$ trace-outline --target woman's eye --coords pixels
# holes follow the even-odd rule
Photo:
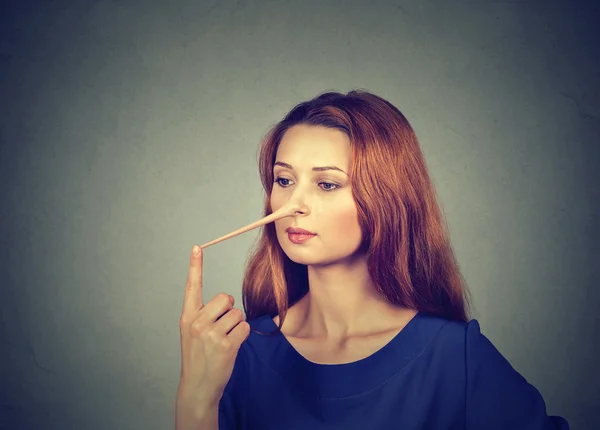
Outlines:
[[[280,185],[280,186],[284,186],[286,185],[282,185],[280,181],[288,181],[288,179],[282,178],[278,178],[280,177],[276,178],[274,182]]]
[[[321,188],[325,191],[332,191],[338,188],[340,188],[340,186],[336,184],[327,182],[319,182],[319,185],[324,184],[328,186],[324,188]],[[273,181],[282,187],[285,188],[290,184],[282,184],[281,181],[289,181],[289,179],[279,177],[277,178]]]
[[[332,183],[325,182],[321,182],[318,184],[323,184],[331,186],[332,187],[325,188],[324,187],[325,191],[329,191],[335,189],[336,186],[337,188],[337,185]]]

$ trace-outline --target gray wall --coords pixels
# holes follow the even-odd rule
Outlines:
[[[229,1],[130,1],[4,2],[1,19],[0,138],[1,241],[0,270],[0,404],[2,429],[172,429],[173,407],[180,369],[179,320],[190,249],[262,217],[262,194],[255,154],[264,133],[294,105],[323,91],[365,88],[390,100],[404,112],[417,132],[449,224],[458,259],[474,297],[475,313],[484,333],[544,397],[550,414],[564,415],[575,429],[600,429],[597,337],[599,299],[598,186],[600,103],[598,31],[592,28],[598,17],[598,7],[569,1],[341,1],[335,2]],[[232,294],[240,306],[243,266],[258,229],[206,249],[204,263],[205,299],[222,291]]]

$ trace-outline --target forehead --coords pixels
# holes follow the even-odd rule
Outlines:
[[[309,126],[303,124],[293,126],[284,134],[277,151],[276,160],[286,162],[294,166],[305,166],[310,169],[315,166],[329,165],[333,164],[348,172],[348,170],[351,159],[351,147],[349,137],[341,130],[323,127]]]

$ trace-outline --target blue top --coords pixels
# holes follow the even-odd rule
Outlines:
[[[231,378],[225,389],[219,405],[219,430],[296,430],[326,430],[455,429],[568,430],[569,426],[565,418],[547,415],[545,403],[539,391],[520,375],[481,332],[478,322],[474,319],[467,323],[452,321],[418,312],[413,319],[385,346],[366,358],[347,364],[317,364],[309,361],[296,351],[282,333],[269,337],[252,331],[240,348]],[[253,330],[272,332],[278,327],[269,315],[248,322]]]

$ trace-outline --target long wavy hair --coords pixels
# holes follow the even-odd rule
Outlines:
[[[365,252],[369,273],[377,291],[390,303],[451,320],[467,322],[469,318],[470,295],[460,271],[449,237],[448,229],[436,198],[436,193],[415,133],[404,115],[388,101],[365,90],[352,90],[345,95],[337,92],[325,92],[312,99],[296,105],[283,119],[269,130],[260,147],[259,164],[261,182],[266,193],[264,211],[264,217],[272,213],[270,197],[274,181],[273,168],[278,147],[286,131],[291,127],[299,124],[337,129],[349,135],[353,155],[349,174],[363,239],[358,252]],[[271,317],[279,315],[278,331],[263,334],[274,334],[281,330],[288,309],[309,291],[307,266],[293,262],[283,251],[277,239],[274,222],[264,226],[246,262],[242,290],[243,306],[248,321],[267,315]]]

